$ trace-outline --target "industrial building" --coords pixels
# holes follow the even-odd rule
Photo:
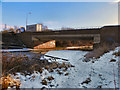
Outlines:
[[[35,32],[44,31],[48,29],[46,25],[45,27],[43,24],[36,24],[32,25],[27,25],[26,30],[26,31]]]

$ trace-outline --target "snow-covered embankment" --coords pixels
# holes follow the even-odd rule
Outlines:
[[[38,72],[36,72],[29,76],[28,74],[25,78],[25,76],[19,74],[15,77],[19,76],[21,80],[21,88],[37,88],[48,87],[52,87],[50,86],[57,88],[86,88],[84,87],[91,88],[113,88],[118,87],[118,63],[119,58],[114,55],[113,54],[113,53],[118,51],[119,47],[118,49],[117,47],[115,51],[111,51],[105,54],[99,58],[97,59],[91,59],[91,61],[89,62],[83,62],[84,58],[85,58],[84,55],[88,53],[84,51],[80,51],[64,50],[54,51],[50,51],[47,53],[45,54],[47,55],[55,57],[59,57],[60,58],[69,60],[70,63],[76,67],[70,68],[69,68],[67,72],[70,74],[66,75],[60,75],[55,72],[50,73],[46,70],[44,68],[44,72],[41,74]],[[54,78],[54,80],[50,82],[51,83],[47,85],[43,85],[40,83],[42,79],[47,77],[49,76],[53,76]],[[117,60],[113,62],[111,62],[109,61],[112,59]],[[45,57],[44,58],[48,59],[51,57]],[[34,79],[32,78],[34,75]],[[60,60],[61,59],[57,60],[60,61]]]

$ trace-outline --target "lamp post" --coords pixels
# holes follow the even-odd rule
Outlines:
[[[30,11],[28,14],[27,12],[26,19],[26,30],[27,32],[27,27],[28,19],[28,15],[32,13]]]

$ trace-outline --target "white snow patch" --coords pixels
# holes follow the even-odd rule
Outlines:
[[[31,51],[33,49],[24,48],[22,49],[1,49],[0,52],[14,52],[27,51]]]

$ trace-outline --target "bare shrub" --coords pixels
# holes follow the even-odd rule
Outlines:
[[[21,73],[21,74],[26,76],[27,75],[31,75],[34,71],[38,71],[38,72],[42,73],[44,69],[48,70],[50,72],[54,72],[54,69],[57,69],[57,73],[60,74],[62,74],[62,71],[61,73],[60,68],[65,68],[67,71],[67,68],[72,67],[74,66],[72,65],[67,64],[69,63],[60,63],[53,61],[55,62],[48,62],[48,60],[42,60],[35,58],[37,57],[31,58],[29,58],[24,55],[20,54],[22,55],[14,56],[14,55],[12,56],[8,55],[12,53],[10,53],[6,55],[2,55],[2,77],[0,77],[0,86],[2,83],[2,89],[7,89],[8,87],[12,87],[16,86],[14,87],[19,88],[20,84],[20,82],[17,82],[13,79],[11,79],[10,74],[12,75],[12,74],[16,75],[17,72]],[[41,83],[44,85],[47,85],[47,82],[44,78]],[[54,80],[54,78],[53,77],[49,77],[46,79],[50,80]]]
[[[15,87],[17,88],[15,89],[19,89],[21,83],[20,80],[15,80],[9,73],[9,75],[5,77],[1,77],[0,81],[2,85],[2,89],[5,90],[3,89],[7,90],[8,87],[12,87],[10,88]]]
[[[21,72],[25,74],[30,73],[31,73],[35,70],[39,71],[41,68],[50,63],[46,61],[44,61],[38,60],[33,58],[32,60],[29,60],[29,58],[25,56],[21,56],[21,55],[14,57],[16,56],[9,57],[11,56],[6,55],[8,56],[2,55],[2,74],[5,76],[9,74],[13,74],[17,72]]]
[[[43,70],[42,68],[44,68],[48,70],[49,71],[53,71],[53,69],[59,68],[60,65],[62,67],[60,68],[68,67],[68,64],[63,64],[56,62],[48,62],[48,60],[44,60],[36,59],[35,57],[30,59],[30,58],[27,57],[22,55],[16,56],[13,55],[11,58],[9,55],[4,56],[6,55],[2,55],[2,72],[3,76],[7,76],[9,74],[15,74],[17,72],[23,73],[24,75],[31,74],[35,71],[39,71],[41,74]],[[71,66],[72,68],[72,65]]]

